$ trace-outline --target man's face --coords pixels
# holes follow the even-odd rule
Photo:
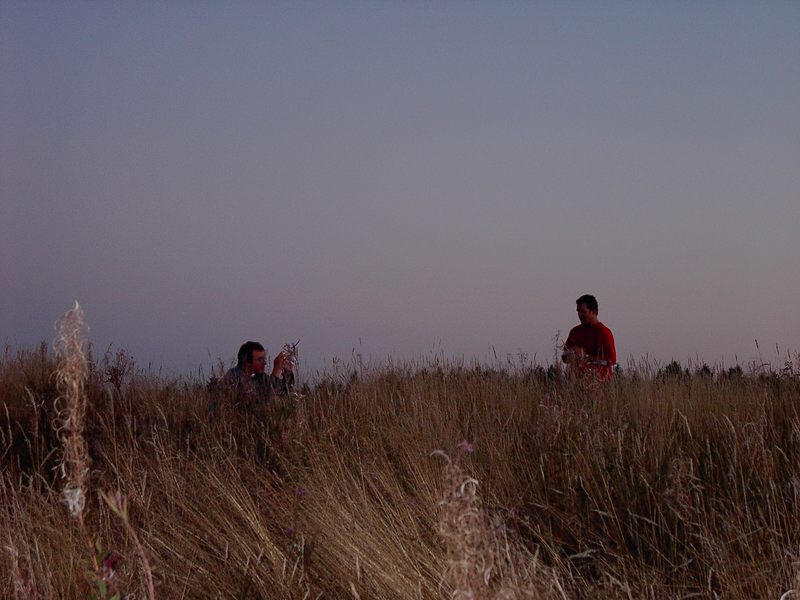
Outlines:
[[[266,352],[262,351],[254,350],[252,356],[252,362],[245,365],[251,373],[258,374],[263,374],[265,370],[266,364]]]
[[[579,320],[582,325],[592,325],[597,323],[597,312],[592,311],[584,304],[582,303],[577,305],[577,312]]]

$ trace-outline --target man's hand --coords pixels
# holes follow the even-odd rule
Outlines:
[[[282,351],[277,354],[273,362],[273,366],[272,375],[275,377],[281,377],[284,372],[292,373],[293,365],[288,352]]]

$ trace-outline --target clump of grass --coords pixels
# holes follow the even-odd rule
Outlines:
[[[438,531],[445,545],[445,566],[443,582],[454,600],[509,600],[517,598],[546,599],[565,596],[564,590],[554,572],[539,564],[537,551],[531,556],[525,547],[511,539],[508,527],[500,514],[491,514],[478,493],[479,481],[465,473],[462,460],[476,450],[472,444],[464,440],[459,444],[454,459],[439,449],[432,454],[444,460],[442,496],[438,503],[439,511]]]
[[[166,377],[136,368],[127,353],[89,367],[83,380],[83,430],[73,429],[66,396],[78,386],[58,384],[60,400],[55,402],[54,376],[64,363],[46,352],[21,350],[0,356],[0,545],[0,597],[85,598],[90,591],[74,575],[86,571],[87,551],[103,559],[64,510],[61,481],[41,476],[56,454],[67,457],[63,473],[84,460],[84,521],[93,538],[116,550],[115,589],[145,597],[158,591],[175,597],[272,598],[467,598],[580,598],[775,597],[795,588],[800,545],[800,406],[800,383],[795,370],[729,374],[727,369],[665,374],[654,368],[628,369],[609,386],[588,390],[553,370],[525,364],[510,368],[443,361],[349,368],[303,391],[302,401],[287,418],[278,410],[252,411],[213,402],[205,381]],[[39,424],[44,415],[62,414],[59,431],[65,444],[80,430],[82,459]],[[443,462],[430,453],[464,438],[474,443]],[[108,495],[114,506],[97,501],[91,489],[123,490],[125,496]]]
[[[455,459],[451,459],[449,455],[439,450],[433,453],[445,460],[444,473],[444,494],[439,502],[440,512],[439,532],[443,539],[446,550],[446,566],[444,580],[453,590],[452,597],[457,600],[480,600],[489,597],[490,583],[493,576],[495,558],[492,551],[488,519],[483,510],[480,498],[477,493],[478,481],[465,475],[460,463],[463,454],[474,451],[472,445],[464,440],[459,446]]]

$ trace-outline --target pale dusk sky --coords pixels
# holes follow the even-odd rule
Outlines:
[[[800,343],[800,72],[800,2],[560,3],[408,3],[6,2],[0,6],[0,335],[13,348],[53,339],[53,320],[77,299],[83,305],[97,351],[125,347],[139,363],[189,373],[219,358],[230,361],[244,339],[261,340],[272,352],[299,338],[305,369],[326,369],[355,350],[378,361],[436,355],[485,359],[523,352],[546,364],[553,356],[553,337],[575,325],[574,300],[585,292],[598,296],[601,320],[614,330],[622,365],[629,357],[746,363],[759,357],[777,364]]]

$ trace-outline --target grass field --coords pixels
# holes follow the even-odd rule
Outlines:
[[[751,374],[737,370],[629,369],[601,389],[577,384],[556,370],[527,365],[490,368],[440,362],[346,370],[267,406],[239,406],[225,398],[212,398],[203,382],[161,377],[137,369],[125,352],[69,365],[69,347],[58,358],[44,345],[38,349],[6,349],[0,364],[0,537],[0,598],[133,598],[500,598],[776,598],[800,585],[800,379],[791,361],[782,371]]]

